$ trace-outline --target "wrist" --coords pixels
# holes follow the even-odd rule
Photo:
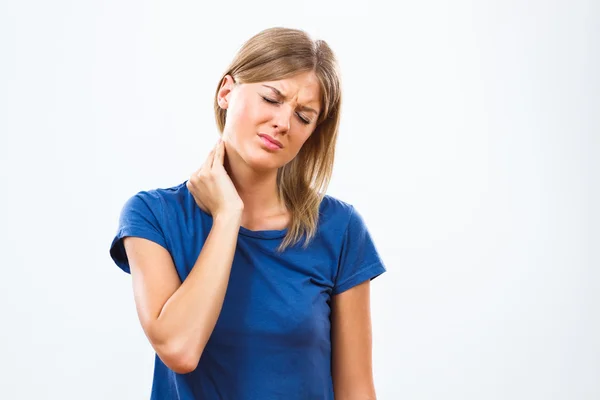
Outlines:
[[[242,210],[229,210],[223,211],[215,214],[214,221],[220,223],[241,225],[242,215]]]

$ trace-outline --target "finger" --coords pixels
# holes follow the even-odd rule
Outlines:
[[[195,200],[198,206],[198,207],[207,212],[208,212],[208,209],[202,201],[196,197],[194,197]]]
[[[215,153],[213,162],[212,166],[213,168],[217,166],[218,165],[222,166],[223,164],[225,148],[224,147],[224,142],[221,140],[217,146]]]
[[[213,148],[207,157],[200,170],[199,171],[203,169],[207,170],[211,168],[213,162],[215,150],[215,148]]]

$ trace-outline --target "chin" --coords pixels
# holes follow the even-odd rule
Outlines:
[[[280,163],[275,162],[275,160],[269,160],[253,159],[247,164],[253,169],[259,171],[269,171],[276,170],[281,167]]]
[[[260,171],[276,170],[285,164],[285,160],[283,160],[284,153],[280,151],[276,153],[268,151],[262,148],[260,144],[251,142],[243,144],[241,156],[248,166],[255,170]]]
[[[253,154],[244,157],[247,164],[253,169],[259,171],[265,171],[276,170],[284,165],[278,157],[268,153],[262,152],[266,154],[256,154],[254,151]]]

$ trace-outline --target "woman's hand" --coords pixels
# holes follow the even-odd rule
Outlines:
[[[201,168],[191,175],[190,179],[185,183],[188,189],[195,199],[196,203],[200,208],[209,213],[215,218],[220,215],[227,215],[233,213],[241,213],[243,211],[244,205],[231,179],[227,173],[223,165],[225,152],[225,147],[224,142],[220,139],[216,146],[211,151]]]

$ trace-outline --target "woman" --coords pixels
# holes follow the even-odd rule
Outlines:
[[[258,33],[244,44],[219,83],[215,96],[215,114],[221,138],[201,166],[188,180],[174,187],[139,192],[126,202],[109,252],[117,265],[131,274],[137,312],[145,334],[156,351],[152,399],[257,400],[284,399],[375,399],[371,359],[370,280],[386,271],[361,216],[350,204],[324,194],[331,175],[340,115],[341,97],[339,75],[335,58],[325,41],[313,41],[304,31],[274,27]]]

